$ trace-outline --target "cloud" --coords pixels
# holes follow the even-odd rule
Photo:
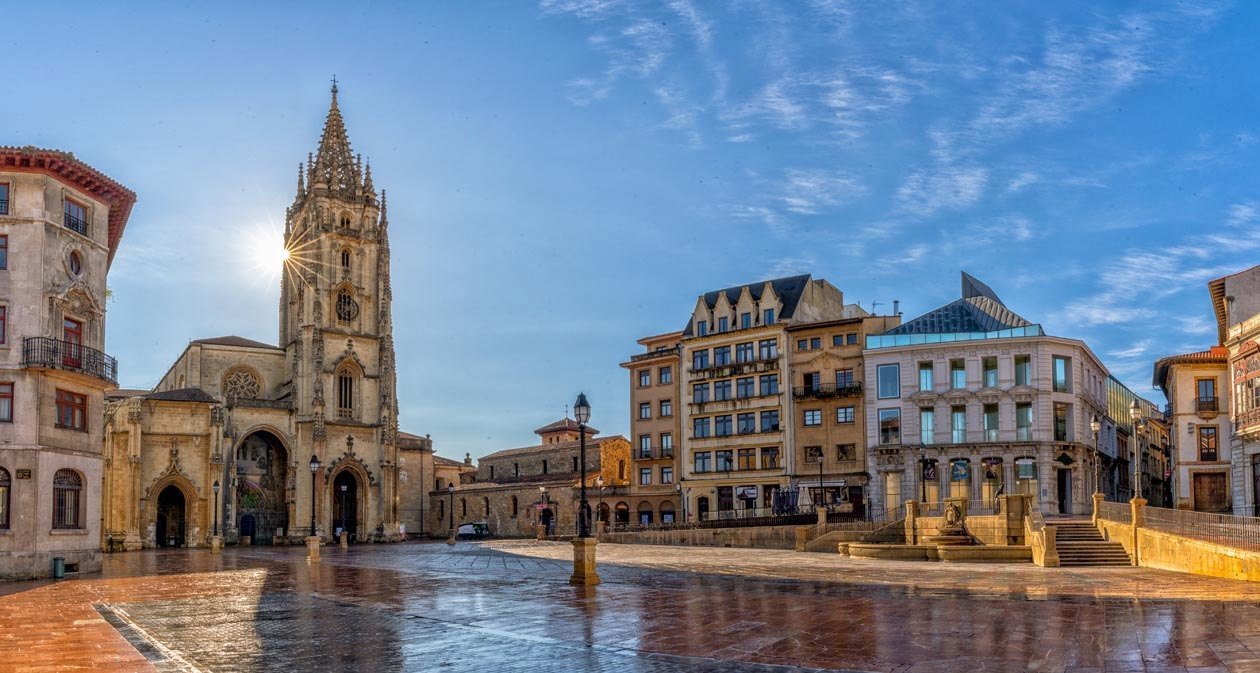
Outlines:
[[[1005,192],[1008,194],[1015,194],[1040,181],[1041,177],[1036,171],[1022,171],[1008,182]]]
[[[1133,359],[1138,358],[1148,353],[1155,339],[1147,338],[1131,344],[1126,348],[1110,351],[1108,355],[1115,358],[1122,359]]]
[[[895,200],[901,210],[923,217],[929,216],[942,209],[959,210],[975,204],[982,196],[987,186],[989,171],[977,166],[944,166],[931,171],[915,171],[903,182],[896,192]]]
[[[1068,321],[1080,325],[1116,325],[1152,319],[1164,308],[1163,302],[1174,295],[1196,285],[1201,286],[1209,280],[1223,274],[1226,267],[1214,260],[1215,248],[1195,245],[1176,245],[1148,250],[1131,250],[1111,260],[1102,268],[1099,283],[1104,289],[1097,294],[1072,301],[1064,309]]]
[[[1249,202],[1233,204],[1228,208],[1227,213],[1226,224],[1230,226],[1241,226],[1255,222],[1260,214],[1255,203]]]
[[[768,271],[769,277],[775,278],[816,272],[817,268],[816,258],[812,255],[806,255],[783,257],[772,260]]]
[[[767,181],[762,193],[749,204],[736,205],[732,210],[735,217],[746,219],[753,218],[762,220],[777,235],[785,235],[790,232],[793,219],[800,216],[818,216],[844,206],[865,195],[868,190],[860,178],[845,171],[822,169],[788,169],[781,178],[772,182]]]

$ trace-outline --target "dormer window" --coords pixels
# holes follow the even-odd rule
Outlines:
[[[727,317],[722,317],[718,319],[718,332],[723,333],[727,331],[729,326],[728,319]]]
[[[697,334],[700,336],[704,336],[708,334],[708,322],[703,320],[697,322]]]
[[[63,200],[64,218],[64,226],[84,236],[88,236],[88,218],[86,206],[71,199],[67,198]]]
[[[775,323],[775,312],[773,308],[769,309],[765,309],[763,313],[763,325],[769,325]]]

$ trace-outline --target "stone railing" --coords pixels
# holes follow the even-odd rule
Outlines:
[[[1025,538],[1032,551],[1033,561],[1036,565],[1044,567],[1059,567],[1056,539],[1057,533],[1055,526],[1047,526],[1041,513],[1035,509],[1030,509],[1024,520],[1025,532]]]

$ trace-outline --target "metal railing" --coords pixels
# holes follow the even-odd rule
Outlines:
[[[805,399],[812,398],[825,399],[829,398],[858,397],[862,396],[862,382],[856,382],[848,385],[839,385],[832,383],[823,383],[806,386],[798,386],[793,388],[793,395],[795,399]]]
[[[639,447],[634,450],[633,458],[637,460],[644,460],[668,458],[674,457],[674,451],[672,447],[653,447],[646,449]]]
[[[29,337],[24,339],[22,367],[45,367],[82,373],[106,380],[112,383],[117,384],[117,363],[116,359],[100,351],[77,343],[44,337]]]
[[[86,221],[68,213],[64,214],[64,223],[65,227],[82,235],[88,236],[88,224]]]
[[[1131,505],[1127,503],[1104,501],[1099,505],[1099,518],[1109,521],[1125,524],[1132,524],[1132,514]]]
[[[845,531],[873,531],[905,518],[904,506],[897,506],[881,512],[875,513],[869,511],[865,512],[865,516],[836,512],[829,512],[827,517],[826,532]]]
[[[801,525],[814,524],[817,520],[817,515],[806,507],[794,512],[786,512],[775,514],[768,508],[755,508],[751,509],[710,512],[706,518],[698,521],[648,524],[622,523],[613,523],[609,525],[609,532],[638,532],[647,531],[751,527]]]
[[[636,362],[665,356],[676,355],[680,352],[681,348],[677,346],[669,348],[661,349],[645,353],[636,354],[631,356],[630,362]]]
[[[1196,398],[1196,412],[1216,412],[1219,410],[1217,397],[1213,396],[1211,397],[1200,397]]]
[[[1143,527],[1240,549],[1260,551],[1260,518],[1146,506],[1144,510]]]

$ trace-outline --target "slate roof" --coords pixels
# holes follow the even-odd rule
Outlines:
[[[479,458],[478,462],[489,460],[525,455],[538,452],[565,450],[579,448],[579,439],[566,442],[561,442],[509,449],[498,451]],[[588,442],[588,449],[599,447],[604,442],[616,439],[627,440],[618,434],[603,437],[591,438]]]
[[[935,334],[994,331],[1031,325],[1032,323],[1007,308],[989,286],[962,271],[962,298],[928,312],[886,332],[887,335],[908,334]]]
[[[132,397],[147,396],[151,391],[148,389],[130,389],[116,388],[105,393],[105,397],[112,399],[124,399]]]
[[[574,420],[567,417],[563,419],[539,428],[534,431],[537,434],[565,431],[569,431],[578,432],[580,425]],[[598,430],[587,424],[586,432],[589,436],[598,434]]]
[[[733,305],[737,303],[744,288],[748,288],[753,299],[760,300],[765,283],[769,282],[782,303],[782,307],[775,320],[791,319],[806,287],[812,278],[810,274],[800,275],[747,284],[709,292],[703,295],[707,308],[714,308],[720,295],[725,293],[729,302]],[[681,334],[685,337],[693,336],[691,319]]]
[[[435,464],[450,467],[465,467],[466,465],[464,462],[448,458],[434,454],[433,458],[435,462]]]
[[[197,344],[231,346],[257,348],[263,348],[275,350],[277,346],[260,342],[235,335],[229,335],[218,337],[193,340],[191,343]]]
[[[152,393],[144,395],[145,399],[153,400],[215,403],[219,400],[199,388],[184,388]]]

